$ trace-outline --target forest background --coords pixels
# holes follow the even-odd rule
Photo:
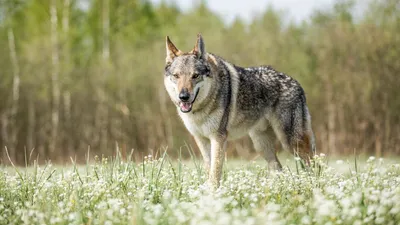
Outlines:
[[[366,154],[380,157],[400,154],[400,11],[400,0],[337,1],[331,8],[314,11],[310,17],[303,21],[290,21],[284,12],[270,7],[266,8],[249,22],[245,22],[238,18],[228,24],[219,16],[208,8],[206,1],[194,1],[195,6],[190,11],[181,11],[177,5],[164,3],[155,4],[147,0],[93,0],[84,8],[79,0],[0,0],[0,147],[0,163],[9,164],[9,158],[16,164],[24,165],[26,159],[50,160],[61,163],[70,161],[70,156],[83,163],[87,154],[108,156],[115,155],[117,149],[125,158],[133,151],[134,158],[140,160],[144,155],[153,154],[166,150],[171,157],[189,157],[189,149],[196,146],[177,115],[175,107],[170,100],[163,86],[163,76],[165,57],[165,36],[169,35],[179,48],[187,51],[193,47],[198,32],[202,34],[208,50],[235,64],[242,66],[271,65],[278,70],[287,73],[299,81],[305,90],[317,141],[318,151],[333,155],[338,154]],[[228,155],[250,159],[254,154],[254,150],[248,137],[228,144]],[[361,13],[356,8],[361,4],[366,7]]]

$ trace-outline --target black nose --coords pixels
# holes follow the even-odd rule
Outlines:
[[[188,101],[190,97],[190,95],[188,91],[184,90],[182,90],[179,95],[180,100],[184,101]]]

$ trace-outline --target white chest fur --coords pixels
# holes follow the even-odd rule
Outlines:
[[[219,110],[214,112],[210,114],[207,114],[200,111],[201,112],[191,113],[183,113],[179,111],[179,109],[178,108],[179,114],[189,132],[193,135],[208,137],[212,136],[216,134],[219,127],[222,116],[222,110]]]
[[[223,113],[222,109],[209,114],[198,112],[194,114],[192,113],[183,113],[178,110],[180,116],[189,132],[193,135],[206,137],[210,138],[211,136],[216,135],[218,130],[220,126]],[[228,139],[232,140],[243,137],[248,134],[249,130],[257,124],[242,124],[239,126],[235,126],[232,122],[234,118],[230,118],[230,120],[227,128],[228,132]]]

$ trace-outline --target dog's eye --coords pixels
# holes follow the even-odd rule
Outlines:
[[[179,77],[179,75],[177,74],[173,74],[173,77],[176,79],[180,78]]]
[[[192,79],[197,79],[199,76],[198,72],[197,74],[196,72],[194,75],[193,73]]]

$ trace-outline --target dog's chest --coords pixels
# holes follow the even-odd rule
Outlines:
[[[179,112],[179,114],[189,132],[193,135],[208,137],[215,135],[219,127],[221,122],[222,112],[214,112],[210,114],[201,113],[201,112],[187,114]]]
[[[189,114],[179,113],[180,116],[189,132],[193,135],[208,137],[210,137],[217,134],[217,132],[221,125],[221,120],[223,115],[223,111],[221,110],[218,112],[214,112],[210,114],[201,113],[193,114]],[[237,123],[230,120],[227,127],[228,133],[228,139],[233,140],[245,136],[249,131],[254,124],[250,123],[243,122]]]

